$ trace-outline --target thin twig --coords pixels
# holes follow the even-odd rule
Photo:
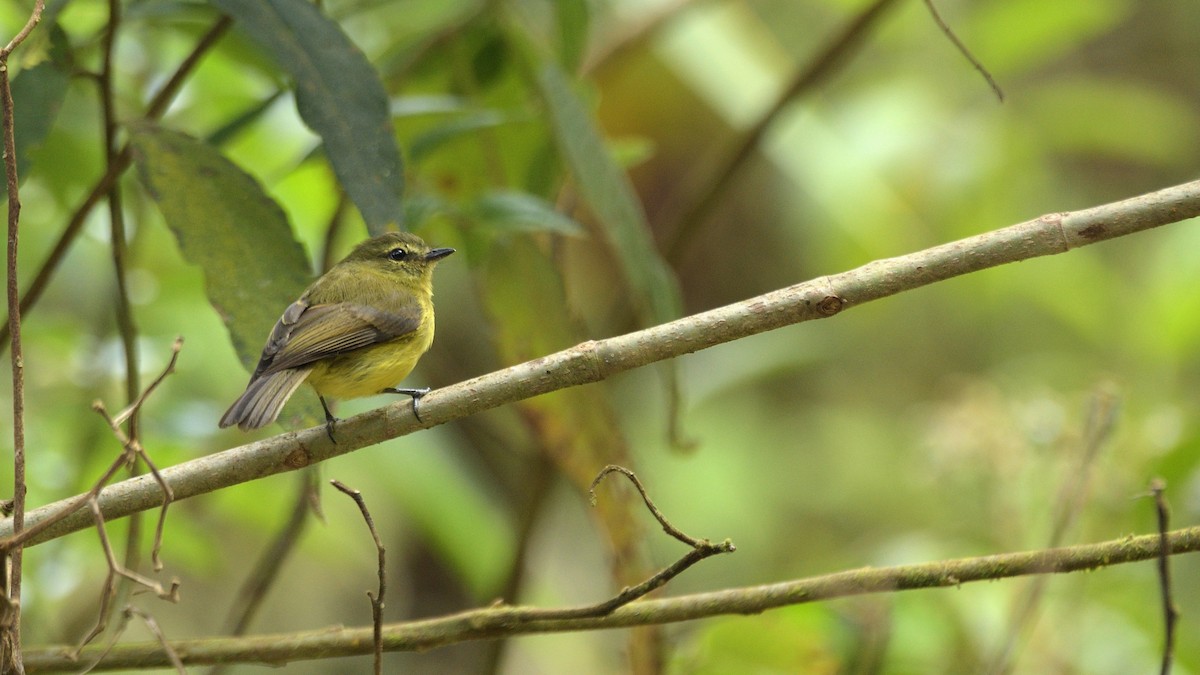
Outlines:
[[[31,15],[20,31],[0,51],[0,105],[2,109],[0,125],[3,137],[3,158],[6,174],[7,216],[6,295],[9,318],[5,327],[9,334],[13,398],[13,471],[12,523],[14,535],[24,527],[27,490],[24,427],[24,366],[21,340],[18,277],[18,251],[20,214],[21,208],[14,125],[14,102],[12,98],[8,58],[40,22],[45,1],[36,0]],[[23,563],[23,546],[19,543],[0,549],[0,592],[3,602],[0,608],[0,671],[24,674],[20,616]]]
[[[141,391],[137,328],[134,320],[127,282],[127,261],[128,245],[121,187],[120,182],[113,182],[107,194],[107,201],[111,235],[110,246],[115,285],[115,312],[116,324],[125,359],[125,378],[126,404],[132,404]],[[114,55],[117,37],[123,17],[120,0],[108,0],[108,17],[101,39],[101,66],[96,80],[101,107],[101,134],[105,157],[106,169],[111,169],[118,152],[118,128],[114,80]],[[140,513],[130,517],[125,536],[124,566],[129,569],[140,569],[140,560],[143,520]],[[140,438],[135,418],[127,424],[126,433],[131,438]],[[127,464],[130,475],[137,475],[139,471],[136,461]],[[122,583],[118,588],[118,593],[127,592],[128,586]]]
[[[149,395],[173,372],[183,343],[182,337],[177,337],[172,346],[172,354],[166,367],[134,401],[115,417],[110,417],[102,402],[96,401],[93,405],[93,409],[103,416],[127,454],[127,461],[131,466],[139,459],[145,463],[150,473],[162,491],[163,498],[152,548],[152,565],[156,572],[164,568],[160,556],[166,516],[168,508],[174,497],[172,489],[166,482],[138,438],[125,433],[121,428],[121,424],[128,420],[130,429],[138,429],[138,416]]]
[[[122,612],[122,620],[104,649],[79,675],[85,675],[93,671],[111,650],[127,627],[130,620],[135,615],[142,619],[148,629],[157,641],[170,663],[180,675],[186,675],[186,670],[180,658],[168,641],[154,618],[144,611],[132,606],[127,605]]]
[[[1160,552],[1157,565],[1159,576],[1164,617],[1164,641],[1163,654],[1160,671],[1161,675],[1169,675],[1172,668],[1176,628],[1179,614],[1173,599],[1169,561],[1170,551],[1168,533],[1170,515],[1169,508],[1164,496],[1166,485],[1162,479],[1156,478],[1151,482],[1150,489],[1155,501],[1157,522],[1159,532]]]
[[[687,545],[694,548],[700,548],[711,544],[705,540],[699,540],[692,538],[673,526],[665,517],[652,501],[640,480],[635,473],[627,468],[617,465],[608,465],[602,469],[593,481],[589,489],[589,500],[594,507],[596,503],[595,489],[604,478],[611,473],[620,473],[628,478],[638,491],[648,509],[659,523],[667,534]]]
[[[1003,102],[1005,97],[1003,91],[990,73],[973,55],[942,18],[931,0],[923,0],[933,18],[941,30],[967,60],[986,81],[997,97],[999,102]]]
[[[96,626],[81,640],[72,653],[77,661],[84,647],[107,627],[108,619],[108,608],[116,593],[116,578],[123,578],[148,589],[161,599],[171,602],[179,602],[178,590],[181,582],[174,578],[168,588],[156,581],[124,567],[117,559],[107,535],[104,518],[94,497],[88,502],[108,567],[108,573],[102,588],[101,605]]]
[[[561,620],[609,615],[618,608],[646,595],[662,586],[699,561],[717,554],[734,552],[736,548],[730,540],[715,544],[703,539],[692,538],[671,524],[655,505],[637,476],[629,469],[616,465],[608,465],[601,470],[590,486],[589,494],[593,507],[596,503],[595,488],[608,474],[616,472],[626,476],[635,486],[647,507],[666,533],[689,546],[690,550],[682,558],[638,585],[625,588],[615,596],[602,602],[583,607],[555,610],[533,609],[515,611],[513,618],[521,621],[544,620]]]
[[[608,615],[564,620],[520,620],[529,608],[496,605],[442,617],[384,625],[384,646],[386,651],[424,651],[466,641],[555,632],[595,630],[673,623],[716,616],[754,614],[782,607],[853,596],[920,589],[957,588],[967,583],[1030,575],[1084,571],[1158,558],[1161,554],[1161,536],[1157,533],[1056,549],[1019,552],[880,568],[871,567],[773,584],[728,589],[669,598],[645,599],[620,607]],[[373,627],[337,628],[239,638],[206,638],[176,641],[171,644],[188,664],[225,662],[258,663],[277,666],[290,661],[371,654]],[[99,667],[111,670],[169,665],[158,644],[152,642],[119,644]],[[45,671],[70,668],[59,645],[27,649],[25,659],[31,670]],[[1167,533],[1168,549],[1171,555],[1200,551],[1200,526]],[[100,648],[89,648],[86,652],[91,657]]]
[[[336,479],[330,481],[333,486],[354,500],[358,507],[369,530],[377,550],[378,592],[373,595],[369,590],[367,593],[372,609],[374,656],[374,671],[376,675],[382,675],[383,640],[382,635],[384,599],[386,588],[386,551],[378,534],[372,517],[360,491],[349,488]]]
[[[43,10],[45,5],[44,0],[36,0],[29,19],[20,31],[11,39],[7,45],[0,50],[0,62],[6,64],[8,56],[25,40],[32,31],[40,22]]]

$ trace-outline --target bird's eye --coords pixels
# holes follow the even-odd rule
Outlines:
[[[395,248],[388,252],[387,256],[390,260],[397,261],[403,261],[408,257],[408,253],[405,249],[401,248]]]

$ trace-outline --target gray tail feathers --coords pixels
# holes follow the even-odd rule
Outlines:
[[[311,367],[302,369],[288,369],[265,375],[251,381],[244,392],[222,417],[219,424],[221,428],[237,425],[243,431],[262,427],[275,421],[285,403],[311,372]]]

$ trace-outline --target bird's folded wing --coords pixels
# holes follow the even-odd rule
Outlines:
[[[421,310],[415,303],[404,307],[399,312],[390,312],[363,305],[348,303],[308,305],[284,334],[280,330],[288,317],[286,313],[272,334],[273,339],[278,332],[281,339],[268,345],[277,347],[268,367],[262,369],[264,373],[305,366],[316,361],[396,339],[416,330],[420,324]]]

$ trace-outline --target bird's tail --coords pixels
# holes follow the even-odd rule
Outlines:
[[[262,427],[275,421],[284,405],[295,391],[311,372],[311,368],[304,369],[287,369],[257,378],[251,381],[245,391],[223,416],[218,424],[222,428],[236,425],[243,431]]]

